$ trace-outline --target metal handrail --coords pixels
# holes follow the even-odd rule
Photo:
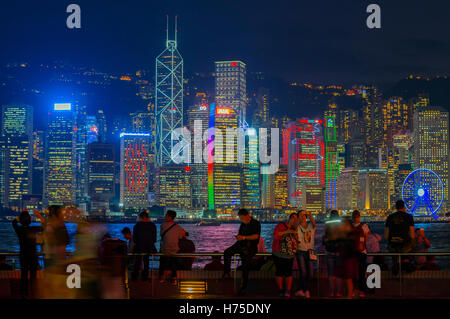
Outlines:
[[[225,254],[221,253],[210,253],[206,252],[200,253],[180,253],[168,255],[163,253],[128,253],[127,256],[162,256],[185,257],[201,257],[222,256]],[[366,256],[450,256],[450,252],[429,252],[417,252],[401,253],[385,252],[367,253]],[[0,256],[20,256],[20,252],[0,252]],[[273,254],[270,252],[268,253],[256,253],[255,256],[270,256]],[[324,253],[315,253],[316,256],[326,256],[330,254]],[[66,256],[72,256],[76,253],[72,252],[66,252]],[[45,253],[37,253],[36,256],[45,256]]]

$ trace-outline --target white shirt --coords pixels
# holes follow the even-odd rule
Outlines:
[[[303,251],[307,251],[313,249],[314,249],[314,240],[315,228],[311,225],[313,224],[308,224],[306,228],[303,228],[300,224],[298,227],[298,242],[299,240],[298,250]]]

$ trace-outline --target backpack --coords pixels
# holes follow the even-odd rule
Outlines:
[[[354,235],[354,239],[355,251],[360,253],[364,251],[366,248],[366,238],[363,227],[364,224],[362,223],[361,222],[358,226],[353,228]]]
[[[290,256],[294,256],[297,251],[298,246],[298,242],[297,238],[295,234],[287,234],[283,236],[283,237],[280,241],[280,253]],[[290,228],[285,224],[283,224],[286,228],[286,229]]]

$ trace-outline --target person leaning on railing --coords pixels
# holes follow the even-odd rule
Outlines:
[[[21,295],[24,297],[28,296],[28,284],[30,283],[32,294],[34,294],[36,277],[38,262],[36,248],[36,237],[37,233],[42,232],[44,227],[40,226],[30,226],[31,222],[31,217],[27,210],[23,210],[17,218],[11,222],[19,240],[20,250],[20,258],[21,276],[20,287]],[[38,211],[34,210],[34,214],[42,224],[44,220]],[[30,275],[30,281],[28,281],[28,271]]]
[[[403,200],[398,200],[395,205],[397,211],[390,215],[388,217],[386,221],[385,238],[388,242],[388,248],[389,252],[398,253],[408,253],[412,251],[414,247],[415,232],[414,229],[414,221],[413,216],[407,213],[404,202]],[[397,257],[393,257],[393,274],[397,275],[399,271],[399,263]],[[401,264],[409,265],[408,257],[403,259]]]

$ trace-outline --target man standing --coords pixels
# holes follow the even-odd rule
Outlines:
[[[388,251],[395,253],[405,253],[410,252],[413,248],[413,242],[415,237],[414,228],[414,221],[413,216],[407,213],[403,200],[398,200],[395,205],[397,211],[389,216],[386,221],[385,238],[388,242]],[[399,271],[399,265],[397,256],[393,256],[393,274],[397,275]],[[406,258],[403,262],[409,262]]]
[[[180,251],[179,243],[180,239],[186,237],[186,231],[180,226],[175,223],[176,212],[172,210],[167,210],[165,217],[165,222],[161,224],[160,234],[161,234],[161,244],[160,251],[165,255],[160,257],[160,281],[162,284],[171,272],[172,274],[172,284],[175,285],[177,284],[177,259],[174,255]]]
[[[244,294],[247,287],[249,272],[253,256],[256,254],[260,235],[261,227],[260,222],[251,217],[249,213],[246,209],[239,209],[238,215],[241,222],[238,234],[236,237],[237,242],[233,245],[224,251],[224,278],[230,278],[230,273],[231,259],[233,255],[240,254],[242,263],[243,279],[239,294]]]
[[[31,291],[34,295],[37,268],[38,264],[36,248],[36,237],[37,233],[42,232],[44,227],[40,226],[30,226],[31,222],[31,217],[27,210],[24,210],[12,223],[14,229],[19,239],[20,251],[20,258],[21,274],[20,287],[21,297],[28,297],[28,274],[29,272]],[[34,214],[42,224],[44,220],[38,211],[34,210]]]
[[[146,254],[155,253],[156,251],[155,242],[156,244],[157,230],[155,224],[149,220],[149,216],[146,211],[142,211],[139,216],[139,220],[136,224],[133,229],[133,236],[134,248],[133,252],[137,254]],[[143,257],[144,256],[140,255],[135,257],[135,261],[134,268],[132,274],[132,280],[136,280],[138,276]],[[143,260],[144,267],[143,271],[141,275],[141,279],[145,282],[148,278],[149,268],[149,257],[150,256],[146,255]]]
[[[358,261],[358,285],[359,295],[361,298],[365,297],[366,283],[366,278],[367,256],[367,244],[370,232],[369,228],[366,223],[361,223],[361,218],[359,210],[354,210],[352,214],[352,220],[353,226],[355,230],[356,239],[358,243],[357,247]]]

